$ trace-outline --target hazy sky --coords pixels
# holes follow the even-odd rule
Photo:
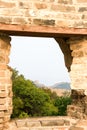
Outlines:
[[[25,78],[35,81],[36,80],[43,84],[47,85],[48,86],[52,85],[59,82],[70,82],[69,74],[68,73],[66,68],[65,67],[64,62],[63,55],[58,45],[54,39],[52,38],[44,38],[26,37],[12,37],[11,45],[12,45],[11,49],[10,58],[10,63],[9,65],[14,68],[16,68],[19,72],[25,76]]]

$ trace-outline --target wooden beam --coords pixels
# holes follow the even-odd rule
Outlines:
[[[36,26],[28,25],[16,25],[4,24],[0,24],[0,32],[1,32],[5,33],[9,35],[20,36],[33,36],[42,37],[40,36],[45,37],[63,37],[61,36],[65,37],[73,35],[87,35],[87,28],[83,29],[85,28],[80,29],[82,28],[68,28],[56,27],[40,26],[36,25],[38,26],[34,25]]]

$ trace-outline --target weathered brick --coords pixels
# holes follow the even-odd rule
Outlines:
[[[76,126],[78,126],[76,127],[82,126],[86,127],[87,125],[87,120],[81,120],[79,121],[78,122]]]
[[[19,1],[18,4],[19,8],[25,9],[29,9],[34,8],[32,6],[32,2],[24,1]]]
[[[16,6],[16,3],[14,2],[15,3],[11,2],[0,1],[0,8],[7,8],[5,7],[10,8],[12,8]]]
[[[87,3],[87,0],[77,0],[77,3]]]
[[[72,21],[67,21],[69,20],[64,21],[62,20],[58,20],[57,22],[56,20],[56,25],[59,27],[65,27],[66,28],[72,26]]]
[[[64,120],[64,124],[67,126],[70,126],[70,120]]]
[[[75,14],[71,13],[73,14],[69,13],[65,13],[61,14],[60,18],[64,19],[67,20],[65,19],[70,20],[74,20],[72,19],[77,20],[82,18],[82,15],[80,14]],[[59,16],[59,15],[58,14],[58,16]],[[65,20],[65,22],[66,22],[66,21]]]
[[[5,121],[3,122],[8,122],[10,119],[10,113],[9,115],[5,115],[3,119]]]
[[[27,24],[27,20],[25,18],[15,17],[17,18],[13,18],[12,21],[13,24]]]
[[[83,14],[82,17],[83,20],[87,20],[87,15],[85,14]]]
[[[1,117],[0,120],[0,124],[3,123],[3,119]]]
[[[12,18],[4,17],[0,17],[0,23],[5,23],[10,24],[12,20]]]
[[[3,130],[3,124],[0,124],[0,130]]]
[[[73,6],[67,6],[69,5],[66,6],[58,4],[52,4],[51,9],[55,11],[66,12],[75,12],[75,7]]]
[[[0,84],[2,85],[6,84],[4,85],[8,85],[12,84],[12,81],[9,79],[1,79],[0,77]]]
[[[17,127],[26,127],[26,120],[17,120],[16,123]]]
[[[4,117],[4,112],[2,111],[0,111],[0,118],[3,117]]]
[[[82,51],[73,51],[71,55],[74,57],[83,57],[84,56],[84,52]]]
[[[5,75],[5,71],[1,70],[0,71],[0,77],[5,77],[6,73]],[[1,88],[0,87],[0,89],[1,89]]]
[[[80,20],[82,21],[75,21],[73,25],[73,27],[82,28],[84,28],[85,24],[84,21]]]
[[[11,19],[15,17],[18,16],[22,17],[21,18],[25,15],[25,17],[28,11],[26,13],[26,9],[22,9],[16,8],[17,9],[11,8],[6,8],[4,9],[0,9],[0,15],[6,18],[7,17],[11,18]],[[12,21],[13,20],[11,20],[11,21]],[[11,24],[12,24],[12,23],[11,22]]]
[[[79,11],[78,9],[79,12],[83,12],[87,11],[87,7],[79,7]]]
[[[78,127],[73,127],[75,126],[72,127],[68,130],[84,130],[84,128]]]
[[[47,26],[46,25],[50,26],[54,26],[55,24],[55,20],[51,20],[39,19],[35,19],[33,20],[34,24],[41,25]]]
[[[8,93],[7,95],[6,91],[1,91],[0,94],[0,98],[2,98],[7,97]]]
[[[50,120],[46,121],[41,121],[42,126],[63,126],[64,124],[64,120],[57,120],[53,121],[55,120],[49,121]]]
[[[6,103],[6,99],[4,98],[0,98],[0,105],[2,105]]]
[[[35,3],[35,7],[38,9],[46,9],[47,8],[47,4],[45,3]]]
[[[28,129],[30,130],[55,130],[51,127],[32,127],[30,128]],[[58,129],[57,128],[57,130],[58,130]]]
[[[0,111],[4,110],[8,110],[7,109],[6,105],[0,105]]]
[[[72,0],[58,0],[59,3],[68,4],[72,4]]]
[[[17,128],[17,130],[31,130],[29,128],[25,127],[19,127],[21,128]],[[31,129],[33,130],[33,128]]]
[[[6,90],[6,86],[4,85],[0,85],[0,91],[5,91]]]
[[[27,121],[26,124],[27,127],[37,127],[41,126],[41,125],[40,121]]]

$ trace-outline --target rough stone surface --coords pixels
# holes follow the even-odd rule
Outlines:
[[[8,59],[10,48],[10,38],[7,36],[3,34],[0,34],[0,124],[2,124],[0,128],[0,130],[2,129],[4,130],[4,128],[8,128],[8,125],[7,124],[10,119],[11,112],[12,106],[12,96],[10,96],[11,91],[12,93],[12,89],[11,74],[11,70],[7,65],[9,62],[9,57]],[[9,91],[9,87],[11,87],[10,89],[10,93]],[[5,3],[0,4],[2,5]],[[8,101],[9,98],[9,103]]]
[[[17,123],[19,120],[13,120],[13,121],[9,123],[9,129],[7,130],[87,130],[87,120],[81,120],[77,119],[73,118],[75,119],[68,117],[44,117],[40,118],[32,118],[24,119],[20,120],[21,123],[22,122],[26,123],[23,125],[25,126],[19,125],[21,126],[17,127]],[[58,124],[58,127],[56,123],[53,122],[59,121],[60,119],[61,123],[63,120],[63,122],[62,126]],[[36,126],[36,123],[35,125],[31,125],[34,124],[35,121],[41,123],[41,125]],[[41,121],[42,123],[44,120],[45,126],[42,126],[42,125]],[[65,122],[69,122],[68,127],[67,124],[65,124]],[[27,122],[31,122],[30,123],[28,127]],[[54,124],[52,127],[51,125],[52,121]],[[51,122],[50,124],[47,122]]]
[[[65,28],[74,29],[74,32],[76,28],[81,29],[87,29],[87,0],[26,0],[22,1],[18,0],[11,0],[9,1],[5,0],[1,0],[0,3],[0,26],[0,30],[3,25],[20,25],[21,26],[21,30],[19,26],[18,26],[20,31],[24,31],[25,31],[24,28],[26,24],[29,28],[32,26],[36,29],[35,27],[45,27],[45,31],[48,35],[48,32],[47,27],[51,27],[56,28],[55,32],[57,28],[61,28],[61,30]],[[60,40],[56,39],[59,41],[60,48],[61,47],[64,54],[65,62],[66,67],[67,67],[70,72],[71,82],[71,87],[72,91],[71,95],[72,99],[72,105],[68,107],[67,111],[69,116],[76,118],[83,119],[81,118],[87,119],[87,66],[87,36],[75,37],[68,36],[67,38],[65,37]],[[10,40],[11,40],[9,36],[0,33],[0,130],[7,130],[9,125],[8,124],[12,110],[12,93],[11,68],[7,65],[9,62],[10,44]],[[65,124],[65,120],[48,121],[44,120],[46,121],[37,122],[33,121],[32,123],[24,121],[17,121],[15,125],[14,124],[14,129],[21,130],[44,130],[49,129],[52,130],[60,129],[61,130],[65,130],[69,129],[67,127],[73,123],[67,121]],[[72,127],[72,129],[79,129],[83,130],[83,127],[75,126],[76,127]],[[53,128],[53,124],[54,125],[58,125],[58,128]],[[40,127],[41,123],[47,127]],[[51,124],[52,128],[48,128],[47,125],[50,126]],[[31,126],[34,128],[27,128]],[[33,127],[33,126],[37,126],[38,127]],[[37,32],[36,30],[33,31]],[[64,127],[60,127],[63,126],[64,124]],[[31,31],[32,33],[32,28]],[[17,124],[17,129],[16,127]]]
[[[73,117],[83,119],[81,118],[87,119],[87,86],[86,82],[87,78],[87,63],[86,61],[87,57],[86,53],[87,45],[87,37],[72,37],[70,41],[67,42],[70,44],[70,48],[72,51],[71,56],[72,54],[73,59],[72,63],[71,68],[70,76],[72,80],[71,85],[71,89],[72,89],[71,93],[72,101],[72,105],[67,107],[67,111],[69,116],[71,115]]]
[[[86,14],[87,10],[87,1],[85,0],[50,0],[30,0],[24,1],[16,0],[12,1],[12,0],[8,2],[7,0],[3,0],[1,1],[0,2],[0,23],[6,24],[27,25],[37,26],[37,24],[38,24],[42,26],[47,26],[64,27],[83,28],[87,28],[87,20],[85,16],[82,16]],[[83,18],[85,18],[84,20],[83,22]]]

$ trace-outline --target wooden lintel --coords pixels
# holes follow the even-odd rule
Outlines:
[[[6,34],[14,36],[33,36],[42,37],[40,36],[45,37],[57,37],[64,36],[66,37],[72,35],[77,35],[75,36],[80,35],[87,35],[87,27],[86,29],[80,28],[69,28],[55,27],[39,26],[23,25],[16,25],[4,24],[0,24],[0,32],[6,33]]]

